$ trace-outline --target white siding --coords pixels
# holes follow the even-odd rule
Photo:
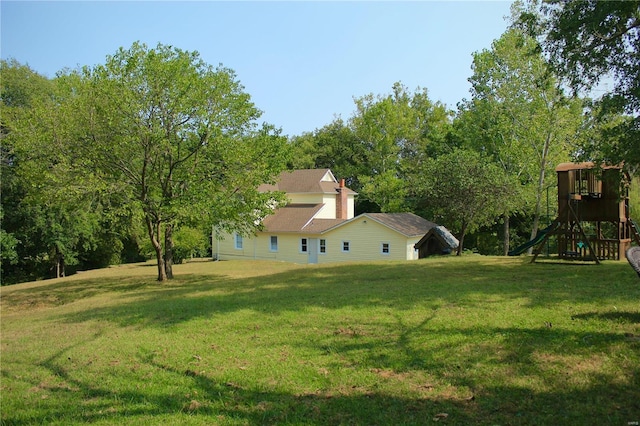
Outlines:
[[[302,236],[298,234],[288,234],[258,233],[257,235],[243,238],[243,250],[238,250],[234,248],[234,241],[233,234],[224,234],[224,239],[220,240],[214,248],[214,253],[218,250],[219,260],[243,259],[253,259],[276,260],[299,263],[308,263],[308,253],[300,253],[300,239]],[[271,251],[271,236],[278,236],[278,251]]]
[[[354,217],[355,215],[355,195],[351,194],[348,194],[347,204],[348,208],[347,212],[348,214],[347,218],[350,219]]]
[[[322,194],[297,193],[288,193],[287,196],[290,201],[290,204],[318,204],[323,202]]]
[[[321,219],[333,219],[337,218],[336,211],[336,196],[331,194],[323,194],[322,201],[325,205],[323,209],[316,216],[316,218]]]
[[[315,194],[287,194],[291,204],[324,204],[324,207],[316,214],[315,218],[322,219],[336,219],[336,195],[332,194],[325,194],[317,193]],[[348,214],[350,214],[349,218],[353,217],[354,207],[353,199],[352,198],[348,204]]]
[[[319,237],[326,239],[327,253],[319,257],[319,263],[347,261],[388,260],[405,260],[414,258],[407,256],[408,250],[408,242],[406,237],[368,218],[363,217],[337,228]],[[390,243],[390,254],[381,254],[381,246],[382,242]],[[342,241],[350,241],[350,251],[346,253],[342,251]]]
[[[319,239],[324,239],[326,243],[326,253],[320,253],[318,247],[318,263],[324,263],[348,261],[395,260],[412,260],[418,258],[413,247],[419,241],[420,237],[408,238],[367,217],[362,217],[324,234],[305,234],[283,233],[279,234],[259,233],[255,236],[244,237],[242,251],[234,248],[235,243],[233,234],[226,234],[224,239],[218,242],[214,248],[214,254],[218,250],[219,258],[223,260],[247,258],[256,259],[276,260],[299,263],[308,263],[309,253],[300,253],[300,238],[315,238],[319,246]],[[273,234],[278,236],[278,252],[270,252],[270,238]],[[390,243],[390,254],[384,254],[380,251],[382,242]],[[350,252],[342,252],[343,241],[350,241]]]
[[[407,253],[407,260],[415,260],[419,259],[419,256],[418,251],[416,251],[414,247],[415,245],[422,237],[416,237],[412,238],[408,238],[406,247]]]

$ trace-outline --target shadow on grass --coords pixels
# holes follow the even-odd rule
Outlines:
[[[199,417],[202,424],[287,424],[332,425],[338,424],[421,425],[436,422],[459,425],[520,424],[558,424],[575,425],[626,424],[640,420],[640,367],[633,369],[629,383],[613,382],[605,375],[589,386],[561,386],[548,391],[533,391],[529,388],[495,382],[474,389],[465,367],[446,366],[455,370],[448,376],[452,382],[467,382],[474,394],[464,398],[439,394],[431,396],[427,392],[420,395],[397,396],[371,390],[361,391],[355,386],[351,389],[294,394],[279,391],[255,389],[230,381],[223,382],[189,369],[179,369],[156,360],[152,353],[138,359],[163,380],[184,391],[169,390],[145,392],[145,378],[139,377],[125,390],[115,389],[106,383],[84,381],[74,377],[70,369],[60,364],[68,347],[38,364],[63,381],[64,386],[47,388],[58,395],[41,401],[37,413],[28,415],[2,412],[2,425],[44,424],[54,422],[82,423],[86,422],[147,423],[173,416],[194,421]],[[55,402],[60,399],[76,399],[82,394],[82,409],[72,410]],[[523,335],[515,330],[513,348]],[[425,368],[438,369],[437,363],[428,363]],[[559,332],[556,339],[566,338]],[[33,382],[34,387],[43,385]]]
[[[334,308],[349,307],[386,306],[401,310],[410,309],[418,303],[437,304],[463,303],[468,306],[484,306],[516,298],[526,298],[526,307],[552,306],[560,301],[572,303],[587,302],[606,297],[631,297],[628,285],[607,283],[612,271],[619,273],[620,268],[583,268],[579,266],[549,266],[542,268],[538,265],[495,266],[485,265],[472,271],[457,267],[423,264],[382,264],[349,265],[320,268],[298,269],[266,276],[236,279],[220,276],[181,275],[167,284],[133,278],[106,284],[101,281],[81,281],[67,287],[62,283],[50,288],[26,293],[18,297],[37,298],[46,292],[67,302],[93,295],[97,292],[116,292],[120,294],[120,303],[62,316],[65,321],[80,322],[95,319],[113,321],[123,326],[138,325],[165,327],[200,318],[206,318],[245,309],[271,314],[304,310],[309,307]],[[636,295],[640,299],[640,287]]]
[[[121,326],[153,327],[162,330],[188,321],[241,311],[252,311],[274,316],[316,308],[326,310],[346,308],[387,308],[394,314],[391,321],[379,323],[375,333],[358,335],[357,330],[326,335],[324,341],[298,340],[291,345],[308,345],[309,351],[338,353],[330,362],[367,372],[382,370],[411,374],[429,374],[452,386],[469,390],[465,395],[426,391],[400,395],[376,390],[375,384],[361,390],[356,385],[298,394],[247,387],[241,383],[217,380],[206,374],[158,361],[152,353],[138,359],[165,382],[189,390],[180,392],[164,390],[145,391],[145,378],[132,374],[133,386],[121,390],[79,378],[64,367],[64,350],[38,365],[69,384],[55,391],[62,394],[81,393],[85,404],[72,421],[150,422],[148,417],[171,415],[201,416],[213,423],[268,424],[425,424],[436,420],[446,424],[621,424],[640,420],[640,365],[626,367],[624,380],[594,365],[578,366],[586,380],[577,384],[564,383],[569,378],[557,371],[585,353],[605,354],[614,345],[636,345],[617,332],[578,331],[542,322],[538,327],[488,326],[479,319],[477,327],[431,327],[437,311],[442,306],[480,307],[517,299],[522,301],[522,307],[552,307],[559,302],[579,304],[609,298],[626,298],[639,296],[624,279],[611,280],[620,268],[567,266],[495,266],[474,264],[472,270],[427,263],[383,264],[302,269],[254,278],[232,279],[220,276],[182,275],[168,285],[133,278],[107,284],[99,280],[94,291],[90,280],[74,283],[67,302],[86,297],[89,291],[113,292],[119,303],[60,315],[65,322],[108,321]],[[52,401],[41,401],[41,409],[26,419],[15,413],[3,413],[2,421],[8,424],[63,422],[71,414]],[[638,313],[622,312],[574,314],[575,319],[638,323]],[[420,304],[433,309],[421,319],[407,320],[402,314]],[[513,377],[540,382],[535,387],[514,383]],[[476,368],[497,373],[495,379],[475,375]],[[64,293],[69,288],[58,285],[45,291]],[[30,297],[41,297],[43,293],[31,292]]]
[[[135,293],[142,294],[156,290],[169,291],[183,285],[189,285],[193,282],[187,278],[175,281],[170,284],[160,283],[152,278],[140,277],[107,277],[88,279],[60,280],[40,286],[21,288],[17,291],[2,292],[2,307],[14,310],[22,310],[34,307],[54,307],[105,294],[111,294],[125,296]],[[224,277],[206,276],[204,279],[211,283]],[[7,289],[14,290],[12,287]],[[143,267],[148,265],[140,265]]]
[[[580,314],[573,315],[572,318],[577,319],[589,320],[590,319],[597,319],[622,323],[633,324],[640,324],[640,312],[633,312],[619,311],[616,310],[602,313],[600,312],[592,312]]]

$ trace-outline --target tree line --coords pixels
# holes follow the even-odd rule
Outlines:
[[[429,98],[426,88],[411,90],[398,81],[388,94],[370,94],[354,99],[354,113],[347,119],[337,118],[320,129],[287,138],[273,124],[257,124],[261,115],[232,69],[206,64],[196,53],[160,44],[152,48],[138,42],[107,57],[103,65],[61,71],[51,80],[12,59],[1,63],[1,138],[2,196],[0,236],[3,284],[65,274],[69,271],[155,257],[159,281],[172,278],[172,265],[194,253],[205,254],[212,244],[208,239],[212,228],[248,234],[255,231],[261,219],[285,200],[280,193],[258,193],[258,184],[272,182],[282,169],[329,167],[359,193],[357,211],[413,212],[448,227],[459,236],[462,251],[466,235],[475,238],[471,245],[488,254],[506,253],[510,247],[535,235],[545,215],[544,206],[555,181],[554,167],[560,162],[576,158],[623,164],[632,171],[640,164],[638,141],[638,86],[639,2],[564,2],[514,4],[510,27],[491,47],[473,54],[470,98],[461,100],[455,111]],[[595,101],[585,90],[609,74],[615,86]]]

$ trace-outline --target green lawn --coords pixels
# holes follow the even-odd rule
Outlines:
[[[489,425],[626,425],[640,423],[640,280],[626,262],[606,262],[601,265],[529,264],[528,259],[468,256],[427,259],[408,263],[371,263],[307,266],[265,262],[195,262],[175,267],[177,278],[167,284],[155,282],[155,265],[125,265],[64,278],[1,288],[0,404],[2,424],[129,424],[138,425],[195,424],[247,425],[262,424],[330,425],[343,424],[380,425],[422,424]]]

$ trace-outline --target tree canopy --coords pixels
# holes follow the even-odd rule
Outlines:
[[[434,219],[439,221],[454,230],[458,230],[459,240],[458,255],[460,255],[464,244],[465,235],[476,230],[482,226],[490,225],[503,213],[505,204],[516,195],[517,183],[501,168],[489,159],[474,150],[456,149],[451,152],[428,160],[424,172],[423,194],[426,203],[434,215]]]
[[[176,227],[201,221],[224,228],[246,232],[273,207],[274,194],[262,194],[256,190],[261,183],[270,182],[284,168],[288,152],[285,138],[279,136],[278,131],[269,125],[257,126],[256,121],[261,114],[244,91],[232,70],[220,66],[215,68],[203,62],[197,53],[163,45],[151,48],[136,42],[129,50],[121,49],[103,64],[91,69],[85,68],[81,74],[82,92],[74,106],[76,114],[82,115],[81,136],[76,142],[77,147],[91,162],[94,169],[102,170],[108,183],[122,191],[129,203],[139,206],[157,259],[159,280],[172,277],[173,247],[172,233]]]
[[[430,100],[427,90],[419,88],[413,92],[398,81],[393,85],[391,93],[380,95],[369,94],[354,99],[355,111],[346,123],[341,119],[337,119],[331,124],[293,140],[299,164],[317,167],[332,167],[341,176],[345,176],[351,188],[359,192],[358,205],[360,211],[398,212],[415,208],[415,199],[421,191],[417,187],[419,181],[414,178],[421,173],[426,159],[438,152],[448,150],[446,145],[451,123],[451,114],[443,104]]]
[[[509,218],[525,216],[536,234],[544,192],[552,186],[554,165],[572,158],[621,164],[633,172],[640,166],[640,1],[606,2],[591,0],[527,0],[514,3],[511,27],[488,48],[472,54],[471,99],[460,102],[456,113],[429,97],[426,89],[411,91],[398,81],[387,94],[355,96],[353,114],[347,119],[338,118],[323,127],[287,140],[274,125],[257,123],[262,114],[230,68],[206,64],[197,53],[162,44],[151,48],[141,42],[118,50],[99,65],[61,72],[48,79],[13,60],[0,62],[0,124],[2,181],[0,248],[3,275],[7,270],[17,279],[42,277],[47,270],[62,276],[70,265],[102,266],[117,258],[144,233],[158,264],[158,280],[172,277],[172,263],[203,249],[205,233],[213,227],[246,235],[259,228],[260,220],[285,200],[282,194],[257,192],[258,185],[271,182],[285,168],[330,168],[359,194],[355,211],[412,211],[460,232],[461,250],[465,235],[489,226],[493,236],[502,221],[504,253],[509,247]],[[578,97],[598,93],[593,89],[605,91],[591,102]]]
[[[472,67],[474,75],[470,76],[472,100],[460,103],[461,109],[456,121],[456,132],[466,145],[486,154],[519,183],[519,195],[504,205],[504,255],[509,251],[509,217],[514,212],[527,210],[529,206],[533,206],[533,219],[532,235],[536,235],[541,209],[541,200],[549,179],[554,179],[553,171],[557,163],[568,159],[582,120],[582,103],[578,98],[566,97],[548,63],[542,55],[536,40],[517,29],[510,29],[492,44],[491,49],[486,49],[474,54]]]
[[[129,49],[122,48],[107,58],[105,64],[60,73],[52,82],[52,90],[40,101],[31,103],[19,120],[10,120],[11,151],[23,180],[43,191],[30,190],[19,197],[23,203],[33,200],[33,216],[39,218],[42,239],[49,239],[61,263],[73,261],[75,251],[66,249],[82,244],[93,245],[94,226],[107,219],[127,215],[141,218],[156,254],[159,281],[172,277],[174,232],[185,226],[212,227],[248,233],[283,199],[280,194],[258,193],[259,184],[272,181],[286,165],[289,151],[286,139],[270,124],[257,125],[260,113],[231,70],[222,66],[215,68],[203,62],[197,53],[159,44],[155,49],[136,42]],[[27,98],[13,85],[3,92],[3,102],[8,105]],[[11,247],[10,235],[3,235],[3,243]]]
[[[583,157],[613,163],[623,162],[632,169],[640,165],[640,1],[552,0],[540,4],[536,1],[531,2],[520,11],[516,24],[541,39],[543,46],[555,68],[575,91],[591,93],[594,87],[605,91],[594,111],[602,127],[602,131],[593,135],[593,139],[583,147]],[[621,114],[627,119],[619,120]]]

